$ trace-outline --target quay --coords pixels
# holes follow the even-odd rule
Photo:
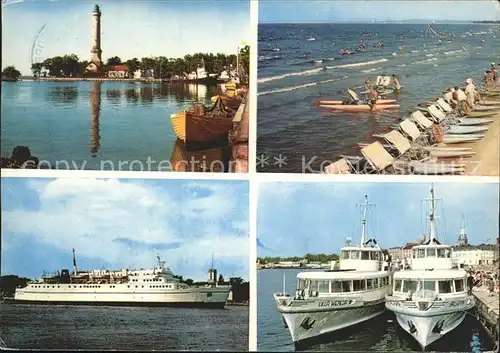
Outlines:
[[[488,292],[481,288],[476,290],[473,290],[473,294],[476,299],[475,315],[477,319],[481,324],[493,341],[494,347],[493,351],[498,352],[500,348],[499,340],[500,336],[499,306],[499,295],[498,291],[489,296]]]
[[[232,172],[239,173],[248,173],[248,135],[249,125],[250,95],[248,91],[245,100],[240,106],[233,120],[233,128],[229,133],[229,137],[232,148]]]

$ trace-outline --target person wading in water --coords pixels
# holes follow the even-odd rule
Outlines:
[[[375,88],[371,88],[370,92],[368,94],[369,100],[369,104],[372,110],[378,99],[378,94],[376,89]]]
[[[392,83],[395,91],[400,91],[401,88],[399,80],[397,76],[398,75],[393,74],[392,77]]]

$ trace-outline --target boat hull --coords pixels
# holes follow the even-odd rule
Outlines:
[[[343,101],[339,100],[321,100],[316,103],[319,105],[343,105]],[[377,100],[377,104],[391,104],[396,102],[397,101],[393,99],[389,99],[385,100],[381,99],[382,100]]]
[[[476,126],[465,126],[453,125],[455,126],[450,126],[447,132],[449,134],[473,134],[482,133],[488,131],[489,129],[488,127]]]
[[[231,118],[210,118],[203,116],[196,116],[187,112],[179,112],[171,115],[171,124],[176,136],[188,146],[190,144],[212,142],[227,138],[229,130],[233,127],[233,123]]]
[[[290,332],[293,342],[297,344],[330,333],[361,323],[371,319],[385,312],[385,307],[383,301],[373,305],[369,305],[347,309],[326,311],[314,312],[288,313],[282,313],[283,317]]]
[[[325,108],[335,110],[342,111],[355,112],[378,111],[394,109],[399,109],[401,105],[397,104],[376,104],[372,106],[368,105],[320,105],[321,108]]]
[[[89,301],[44,301],[22,300],[7,300],[6,303],[18,304],[41,305],[68,305],[91,306],[106,306],[129,307],[162,307],[185,308],[221,309],[225,309],[226,302],[150,302],[118,301],[107,301],[103,302]]]
[[[458,125],[461,126],[467,126],[484,125],[492,123],[495,120],[490,119],[478,118],[463,118],[465,119],[461,119]]]
[[[442,337],[460,325],[465,318],[466,312],[461,311],[459,312],[454,312],[440,315],[423,317],[425,316],[415,316],[398,313],[395,314],[399,325],[417,341],[424,350],[428,346]],[[434,332],[433,330],[438,323],[439,323],[443,322],[441,332]],[[413,327],[417,330],[412,332],[412,328]]]
[[[474,111],[493,111],[500,110],[500,106],[496,105],[482,105],[478,104],[474,109]]]
[[[497,114],[497,112],[487,112],[477,111],[473,111],[466,115],[469,117],[476,118],[485,117],[489,117],[493,116]]]
[[[56,288],[26,288],[16,289],[15,295],[13,299],[14,303],[30,304],[73,305],[120,306],[166,306],[189,307],[224,307],[228,297],[230,289],[229,287],[194,287],[189,289],[175,290],[167,290],[160,288],[140,289],[130,285],[120,284],[112,285],[86,285],[87,288],[80,288],[80,285],[69,284],[61,284]]]
[[[474,135],[470,134],[468,135],[464,134],[460,135],[455,135],[451,134],[449,135],[444,135],[443,138],[443,143],[446,144],[456,144],[474,142],[479,140],[483,138],[485,136],[483,135]]]

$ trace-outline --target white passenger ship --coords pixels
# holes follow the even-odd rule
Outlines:
[[[203,286],[191,286],[181,282],[157,255],[157,265],[151,269],[130,270],[126,269],[111,271],[107,270],[77,271],[75,255],[73,250],[74,273],[70,275],[69,270],[63,270],[54,276],[44,276],[39,279],[28,283],[26,287],[16,289],[14,298],[14,302],[21,303],[46,304],[75,304],[98,305],[139,306],[169,306],[192,307],[224,308],[230,291],[230,286],[221,286],[216,284],[217,279],[216,270],[210,269],[210,284]]]
[[[366,217],[368,202],[366,195],[363,214],[361,242],[359,246],[348,246],[341,249],[339,269],[316,272],[302,272],[297,275],[298,285],[294,297],[286,293],[274,293],[278,311],[282,314],[294,342],[297,343],[329,333],[363,322],[385,312],[384,302],[386,295],[390,294],[392,289],[391,272],[388,265],[384,260],[384,254],[374,239],[366,240]]]
[[[434,188],[431,188],[430,212],[429,216],[430,230],[429,239],[424,244],[412,247],[411,269],[395,272],[393,294],[386,297],[386,307],[395,313],[399,325],[412,336],[424,348],[454,329],[465,319],[466,311],[474,307],[475,301],[472,295],[467,293],[467,273],[453,264],[452,259],[452,248],[448,245],[441,244],[436,237]]]

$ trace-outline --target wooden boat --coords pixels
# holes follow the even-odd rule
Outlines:
[[[435,146],[431,147],[424,147],[424,149],[428,151],[432,157],[443,158],[453,158],[471,156],[475,154],[471,148],[449,147],[440,147]]]
[[[486,117],[489,117],[497,115],[497,112],[487,112],[477,111],[473,111],[466,115],[469,117],[476,118]]]
[[[499,110],[500,112],[500,106],[488,105],[477,105],[474,109],[474,111],[492,111]]]
[[[343,101],[339,100],[318,100],[317,103],[318,106],[323,105],[343,105],[344,103]],[[391,104],[396,102],[396,100],[390,99],[385,100],[381,99],[379,100],[377,100],[377,104]]]
[[[224,106],[220,97],[214,105],[208,110],[201,104],[196,105],[189,111],[175,113],[171,115],[171,121],[172,127],[177,137],[187,145],[194,143],[206,143],[220,140],[227,137],[229,131],[233,125],[234,112]]]
[[[461,174],[465,172],[465,164],[448,165],[444,165],[439,163],[435,164],[429,163],[424,164],[416,164],[412,165],[412,170],[413,174],[436,175],[457,174]]]
[[[480,126],[468,126],[452,125],[454,126],[450,126],[446,132],[448,134],[473,134],[482,133],[488,131],[489,129],[488,127]]]
[[[443,137],[443,143],[446,144],[456,144],[474,142],[483,138],[484,138],[484,135],[468,134],[464,135],[450,134],[445,134]]]
[[[372,106],[365,104],[341,104],[337,105],[319,105],[320,108],[325,108],[334,110],[354,112],[379,111],[394,109],[399,109],[401,105],[397,104],[376,104]]]
[[[460,120],[458,124],[460,126],[467,126],[484,125],[492,123],[494,121],[493,119],[475,118],[464,118]]]

